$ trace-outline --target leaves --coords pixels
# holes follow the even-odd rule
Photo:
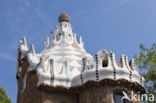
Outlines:
[[[1,87],[0,88],[0,103],[12,103],[10,98],[8,98],[8,97],[5,90]]]
[[[149,48],[149,49],[145,47],[146,46],[142,44],[138,47],[140,48],[140,52],[139,56],[136,55],[134,56],[137,62],[137,63],[142,75],[145,79],[145,86],[147,93],[154,93],[155,95],[156,89],[156,44],[154,44],[156,43],[152,44],[151,48]]]

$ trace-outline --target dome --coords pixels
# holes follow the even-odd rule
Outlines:
[[[58,19],[59,24],[61,22],[65,22],[63,21],[69,22],[69,17],[67,13],[61,13]]]

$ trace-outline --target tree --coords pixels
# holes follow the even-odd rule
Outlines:
[[[11,99],[7,96],[6,92],[1,86],[0,89],[0,103],[12,103]]]
[[[156,43],[152,44],[151,48],[147,49],[149,48],[146,48],[142,43],[140,46],[140,52],[139,56],[135,55],[135,58],[137,62],[138,66],[139,69],[142,75],[145,79],[145,89],[147,94],[153,93],[152,94],[156,95],[156,44],[154,44]]]

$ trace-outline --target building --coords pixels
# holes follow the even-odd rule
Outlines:
[[[115,58],[115,54],[111,51],[101,50],[93,56],[86,52],[84,46],[81,36],[78,43],[76,39],[76,34],[72,32],[72,27],[69,21],[69,17],[66,13],[62,13],[58,19],[59,24],[56,28],[56,30],[52,32],[52,40],[50,43],[48,37],[46,38],[45,47],[41,53],[37,54],[35,53],[35,49],[33,45],[28,50],[27,43],[25,37],[21,40],[19,45],[17,57],[17,73],[16,75],[18,88],[18,92],[17,103],[120,103],[121,99],[124,96],[123,91],[130,97],[132,92],[137,93],[144,93],[144,79],[139,73],[135,60],[133,59],[128,62],[128,58],[125,54],[121,56],[120,60],[116,61]],[[130,103],[125,98],[121,103]],[[133,103],[137,103],[134,100]]]

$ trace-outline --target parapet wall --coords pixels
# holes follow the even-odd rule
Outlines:
[[[100,81],[104,79],[108,79],[117,80],[124,79],[129,81],[130,82],[138,83],[139,84],[143,87],[144,87],[144,78],[140,75],[136,64],[134,59],[130,60],[129,64],[128,61],[128,57],[126,55],[122,55],[120,59],[120,61],[116,61],[115,58],[115,54],[111,52],[106,52],[106,50],[104,54],[95,54],[92,61],[87,59],[88,58],[83,58],[82,61],[82,66],[83,70],[82,73],[74,78],[73,78],[72,82],[72,86],[82,85],[89,81]]]

